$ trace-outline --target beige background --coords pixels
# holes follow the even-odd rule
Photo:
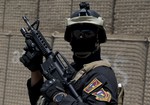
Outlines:
[[[95,10],[104,18],[105,22],[105,26],[108,38],[107,43],[101,45],[102,47],[102,58],[107,59],[111,62],[113,68],[116,74],[118,82],[122,83],[125,89],[125,94],[124,105],[149,105],[150,99],[150,50],[149,46],[150,38],[150,0],[87,0],[91,5],[91,9]],[[29,105],[29,101],[28,96],[26,85],[26,81],[30,76],[30,72],[19,62],[19,58],[22,54],[24,45],[25,45],[24,40],[20,32],[20,27],[27,27],[21,17],[25,15],[29,18],[31,22],[38,18],[40,19],[40,29],[43,34],[51,45],[53,45],[54,51],[58,50],[67,58],[70,63],[72,60],[71,55],[70,48],[69,44],[63,40],[63,35],[65,28],[65,18],[69,17],[71,13],[79,8],[79,4],[81,0],[0,0],[0,105]],[[55,35],[54,41],[50,36]]]

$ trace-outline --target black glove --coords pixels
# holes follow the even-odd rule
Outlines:
[[[59,80],[53,79],[51,80],[46,80],[43,85],[41,89],[41,93],[49,99],[52,100],[53,98],[56,94],[64,92],[64,88],[62,84],[61,84]]]
[[[43,57],[39,50],[31,40],[27,40],[29,41],[26,41],[27,45],[24,49],[25,50],[25,54],[22,55],[22,57],[20,57],[20,60],[24,65],[26,67],[31,71],[41,70],[41,68],[40,64],[42,63],[42,59]]]

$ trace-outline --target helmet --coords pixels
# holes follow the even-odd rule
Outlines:
[[[92,28],[97,30],[97,36],[98,34],[97,38],[99,42],[99,43],[103,43],[106,42],[107,39],[105,30],[103,26],[104,22],[102,18],[98,13],[93,10],[90,10],[90,8],[89,3],[85,2],[82,2],[78,5],[80,6],[80,10],[78,10],[72,14],[70,18],[67,18],[66,24],[66,28],[64,38],[66,41],[70,42],[72,37],[71,34],[72,30],[77,29],[75,28],[82,26],[80,25],[84,25],[86,27],[92,27]]]

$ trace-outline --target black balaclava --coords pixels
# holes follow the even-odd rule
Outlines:
[[[74,61],[76,65],[75,65],[77,69],[77,70],[82,68],[83,66],[83,64],[85,64],[89,63],[93,61],[96,61],[101,59],[100,52],[100,46],[99,49],[86,58],[80,58],[74,55],[73,56]]]
[[[72,48],[73,54],[73,58],[75,63],[78,67],[82,67],[84,63],[85,64],[98,60],[100,60],[101,59],[100,54],[100,47],[97,33],[97,29],[98,29],[95,25],[87,24],[76,24],[78,25],[74,25],[71,30],[71,39],[70,44]]]
[[[80,6],[80,10],[75,11],[71,16],[71,17],[66,19],[66,28],[64,36],[64,39],[68,42],[69,42],[72,48],[73,53],[73,57],[74,61],[78,67],[79,68],[80,68],[85,64],[95,61],[99,60],[101,59],[100,52],[100,45],[101,43],[105,43],[107,39],[104,27],[103,28],[104,23],[103,19],[96,11],[92,10],[90,10],[90,6],[89,3],[85,2],[82,2],[78,5]]]

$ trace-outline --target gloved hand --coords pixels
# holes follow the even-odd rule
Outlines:
[[[42,69],[41,68],[40,63],[41,65],[43,56],[42,55],[37,48],[34,43],[30,40],[28,40],[28,45],[23,49],[25,50],[25,54],[22,55],[22,57],[20,57],[20,60],[24,65],[26,67],[31,71],[33,72],[34,71]]]
[[[62,84],[61,84],[59,80],[55,79],[51,79],[53,80],[46,80],[43,85],[41,89],[41,93],[49,99],[52,100],[56,94],[64,92],[64,88]]]

